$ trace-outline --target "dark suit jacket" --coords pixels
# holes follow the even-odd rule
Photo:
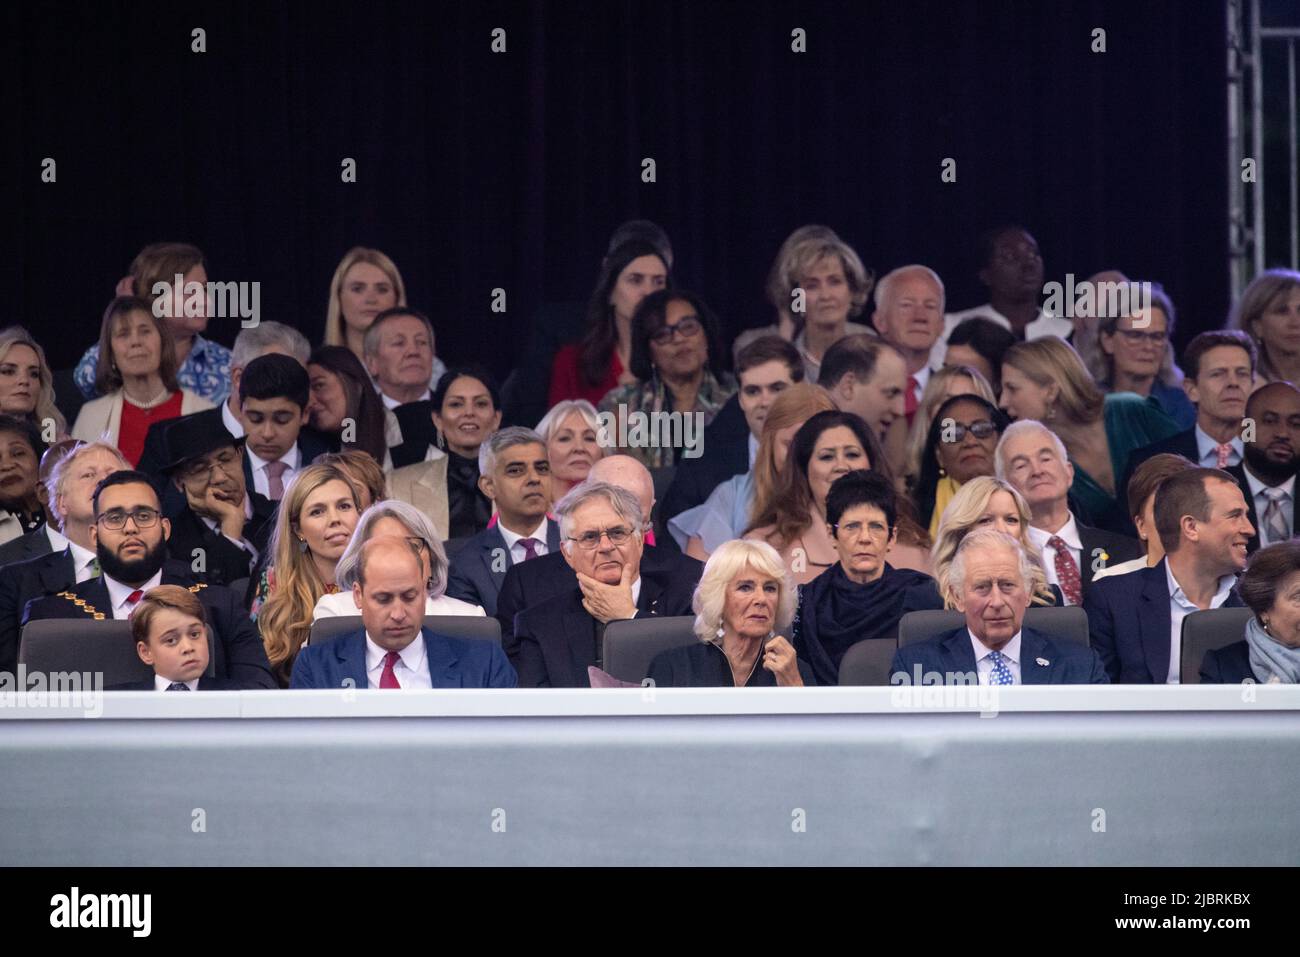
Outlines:
[[[494,525],[466,541],[450,560],[447,594],[451,597],[479,605],[490,615],[496,615],[499,592],[509,567],[514,564],[512,551],[508,549],[498,527]],[[558,522],[550,519],[547,524],[547,541],[548,555],[558,554],[560,546]],[[504,561],[498,561],[498,549],[504,554]],[[540,561],[547,555],[532,560]]]
[[[1020,668],[1022,685],[1062,684],[1108,684],[1108,676],[1095,650],[1024,627],[1021,634]],[[922,676],[928,673],[976,675],[977,671],[975,656],[967,628],[963,626],[951,633],[904,646],[898,650],[891,666],[891,684],[913,684],[918,667]]]
[[[253,555],[209,527],[187,504],[172,521],[172,530],[167,544],[170,557],[191,567],[191,575],[198,580],[214,585],[229,585],[234,581],[250,578]],[[244,535],[258,550],[259,555],[266,552],[274,523],[276,504],[251,490],[251,484],[249,494],[252,500],[253,518],[245,522]],[[194,549],[203,549],[206,571],[200,572],[193,571]]]
[[[403,441],[389,449],[394,469],[423,461],[430,445],[434,445],[436,438],[436,430],[431,419],[432,407],[432,400],[421,400],[397,406],[392,410],[399,423]]]
[[[35,529],[17,538],[0,545],[0,567],[19,562],[25,561],[51,553],[52,549],[47,532],[47,523],[43,523]]]
[[[23,611],[29,601],[47,595],[52,595],[75,585],[75,569],[69,549],[56,553],[49,553],[39,557],[0,568],[0,671],[14,673],[16,669]]]
[[[1156,454],[1169,453],[1181,455],[1195,465],[1199,464],[1199,453],[1195,435],[1195,425],[1193,428],[1183,431],[1163,440],[1136,449],[1130,455],[1121,486],[1117,491],[1127,511],[1127,489],[1130,478],[1139,465]]]
[[[1212,649],[1207,651],[1200,666],[1200,683],[1211,684],[1234,684],[1257,680],[1249,661],[1248,643],[1243,640],[1218,649]]]
[[[581,590],[575,587],[569,591],[520,612],[516,620],[514,664],[518,672],[520,687],[590,687],[588,667],[597,664],[597,644],[604,631],[583,607]],[[678,616],[691,613],[691,601],[694,585],[672,577],[651,576],[642,571],[636,618]]]
[[[202,605],[214,638],[212,654],[215,677],[229,679],[240,688],[276,688],[277,684],[272,674],[261,638],[237,595],[227,588],[197,583],[189,573],[189,565],[168,560],[164,565],[161,583],[183,586],[195,591]],[[32,600],[26,607],[22,620],[23,625],[29,620],[85,618],[94,614],[87,608],[93,608],[112,618],[108,587],[102,578],[94,578],[65,590],[86,603],[82,607],[57,593]]]
[[[706,453],[695,459],[680,458],[673,479],[659,506],[659,527],[656,531],[657,540],[667,547],[677,548],[676,540],[666,531],[668,520],[684,511],[704,503],[718,485],[735,475],[745,473],[749,468],[748,443],[750,432],[737,396],[732,396],[705,429],[702,446]]]
[[[545,556],[510,567],[505,574],[497,600],[496,616],[502,627],[503,646],[513,662],[518,652],[517,643],[514,638],[514,622],[517,614],[550,598],[570,592],[577,587],[576,575],[557,548]],[[692,592],[703,571],[703,564],[697,560],[659,546],[645,546],[641,562],[642,575],[669,576],[688,584]]]
[[[1155,566],[1123,575],[1104,578],[1094,583],[1084,600],[1083,606],[1088,617],[1092,646],[1099,654],[1113,683],[1166,683],[1170,665],[1171,627],[1170,596],[1165,559]],[[1221,607],[1241,607],[1243,603],[1235,588]]]
[[[1144,556],[1146,551],[1141,541],[1106,530],[1096,528],[1076,522],[1082,548],[1081,553],[1081,574],[1083,595],[1087,594],[1094,577],[1093,558],[1099,548],[1107,555],[1106,564],[1111,566]]]
[[[1261,547],[1261,539],[1262,529],[1254,498],[1246,475],[1244,461],[1235,466],[1231,466],[1225,470],[1234,477],[1240,487],[1248,508],[1248,518],[1255,530],[1255,534],[1250,539],[1247,546],[1248,552],[1252,554]],[[1292,536],[1296,534],[1297,530],[1293,521]],[[1300,510],[1296,510],[1295,514],[1300,514]]]
[[[491,641],[456,638],[435,633],[426,627],[420,630],[426,647],[426,659],[433,688],[517,688],[517,676],[501,648]],[[368,689],[365,631],[360,629],[319,644],[310,644],[302,648],[294,663],[290,688],[329,689],[346,687]]]
[[[238,685],[229,679],[211,678],[205,675],[199,678],[196,690],[201,691],[226,690],[240,690]],[[153,677],[136,682],[129,682],[108,687],[104,690],[110,691],[153,691],[157,689]]]

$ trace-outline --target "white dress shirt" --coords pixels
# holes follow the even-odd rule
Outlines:
[[[1257,521],[1256,530],[1260,538],[1261,545],[1270,545],[1276,543],[1266,538],[1263,522],[1265,513],[1271,502],[1270,498],[1264,494],[1264,489],[1269,488],[1264,482],[1253,475],[1248,466],[1243,469],[1253,499]],[[1296,479],[1294,475],[1276,487],[1287,493],[1280,501],[1282,511],[1289,533],[1293,536],[1295,529],[1294,519],[1295,499],[1294,495]]]
[[[256,455],[251,449],[246,447],[254,482],[254,491],[270,499],[269,475],[266,468],[270,463]],[[278,460],[287,466],[282,475],[283,486],[286,490],[290,482],[301,468],[301,454],[297,443]]]
[[[981,642],[968,628],[968,633],[976,661],[979,685],[990,685],[994,663],[989,656],[993,651]],[[1021,684],[1020,650],[1022,632],[1018,631],[1000,651],[1006,662],[1006,666],[1011,673],[1015,684]]]
[[[379,394],[386,409],[391,410],[408,403],[393,399],[380,389]],[[426,389],[424,393],[416,399],[411,401],[422,401],[431,399],[431,391]]]
[[[98,555],[67,539],[67,547],[71,552],[74,564],[75,578],[78,584],[86,581],[95,576],[95,565]]]
[[[1065,525],[1057,533],[1051,533],[1031,525],[1027,528],[1030,541],[1038,548],[1042,555],[1043,565],[1048,583],[1060,586],[1056,568],[1056,549],[1047,544],[1050,539],[1056,537],[1065,543],[1070,555],[1080,572],[1080,582],[1082,586],[1082,545],[1075,518],[1071,512]]]
[[[1217,447],[1219,443],[1202,430],[1198,423],[1194,429],[1198,452],[1198,464],[1203,467],[1216,468],[1218,460]],[[1231,450],[1229,454],[1228,465],[1235,466],[1241,462],[1244,454],[1244,444],[1240,435],[1236,435],[1230,441]]]
[[[547,540],[548,524],[548,519],[543,517],[541,524],[528,535],[520,535],[510,530],[498,519],[498,530],[505,541],[511,558],[511,565],[516,564],[526,559],[526,550],[521,543],[523,539],[531,537],[538,543],[534,548],[535,554],[541,556],[548,554]]]
[[[432,689],[432,683],[427,660],[427,652],[422,632],[403,649],[398,653],[400,657],[393,667],[394,675],[402,689]],[[366,643],[367,679],[369,688],[379,688],[383,669],[384,660],[388,652],[375,643],[367,632]]]
[[[1009,330],[1013,329],[1009,319],[988,304],[970,309],[946,314],[944,330],[932,348],[930,365],[935,368],[942,368],[947,348],[947,341],[952,329],[966,319],[981,316],[989,319]],[[1025,340],[1030,341],[1045,336],[1051,335],[1066,339],[1073,335],[1073,323],[1070,319],[1049,314],[1040,310],[1039,315],[1025,327]]]
[[[126,620],[134,606],[128,604],[128,598],[137,588],[120,582],[106,575],[102,575],[109,594],[113,618],[117,620]],[[161,583],[162,573],[160,569],[149,581],[139,587],[140,591],[146,593]]]
[[[155,690],[160,691],[166,691],[173,682],[169,679],[155,673]],[[196,691],[199,680],[198,678],[179,683],[186,685],[190,691]]]
[[[1183,619],[1190,613],[1202,610],[1188,599],[1180,585],[1175,578],[1169,565],[1166,560],[1167,583],[1170,595],[1171,629],[1169,666],[1166,683],[1179,685],[1181,674],[1181,633]],[[1228,575],[1219,579],[1217,591],[1211,601],[1210,608],[1218,608],[1226,601],[1236,580],[1235,576]]]
[[[54,528],[53,524],[47,521],[45,525],[45,533],[50,544],[52,552],[57,553],[65,550],[71,542],[61,532]]]
[[[221,415],[223,423],[228,431],[236,438],[241,437],[245,435],[245,430],[243,424],[231,411],[228,402],[221,403]]]

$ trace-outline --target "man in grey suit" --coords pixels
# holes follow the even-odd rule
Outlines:
[[[521,427],[508,427],[492,434],[481,446],[479,452],[479,487],[495,506],[497,518],[496,524],[469,539],[451,558],[447,595],[482,606],[489,615],[495,615],[498,595],[507,570],[516,563],[559,551],[560,539],[558,525],[547,517],[551,494],[550,472],[545,443],[535,431]]]

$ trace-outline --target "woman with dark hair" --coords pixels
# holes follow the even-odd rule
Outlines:
[[[1244,640],[1206,653],[1200,668],[1201,683],[1233,683],[1248,682],[1294,684],[1300,683],[1300,542],[1293,540],[1275,544],[1259,550],[1253,555],[1237,586],[1242,599],[1254,614],[1246,623]]]
[[[993,388],[995,397],[1001,390],[1000,378],[1003,357],[1007,350],[1017,342],[1015,335],[992,319],[980,315],[962,321],[954,326],[946,341],[944,367],[968,366],[981,373]]]
[[[638,380],[612,390],[600,401],[599,408],[631,423],[630,414],[645,413],[652,423],[660,412],[679,413],[683,416],[699,416],[697,437],[736,390],[734,379],[717,365],[723,354],[717,320],[699,296],[685,290],[661,290],[644,297],[633,316],[630,370]],[[662,435],[652,431],[653,440],[619,448],[651,468],[675,465],[684,445],[659,444]],[[680,437],[685,441],[686,433],[684,427]]]
[[[924,456],[913,496],[918,506],[920,519],[928,527],[931,539],[936,539],[943,510],[964,483],[977,476],[995,475],[994,451],[1008,420],[1001,409],[977,394],[953,396],[941,404],[935,414],[926,437]]]
[[[10,541],[35,530],[47,521],[46,509],[39,496],[39,462],[46,449],[37,427],[26,419],[0,413],[0,543]]]
[[[881,474],[854,470],[838,478],[827,492],[825,513],[829,531],[840,560],[799,590],[799,603],[793,627],[793,643],[798,659],[809,662],[820,685],[836,684],[840,663],[847,649],[861,639],[895,639],[899,619],[909,611],[944,608],[934,579],[916,570],[896,568],[885,559],[898,533],[899,499],[893,485]]]
[[[479,488],[479,450],[484,441],[499,428],[501,418],[499,390],[494,378],[480,365],[463,365],[450,368],[440,380],[431,397],[432,417],[436,430],[436,447],[430,447],[427,460],[394,470],[388,478],[388,496],[412,504],[426,515],[443,538],[466,538],[486,529],[492,517],[492,503]]]
[[[392,467],[388,452],[389,444],[400,444],[400,432],[393,417],[385,409],[360,361],[346,346],[319,346],[309,358],[310,397],[307,409],[311,426],[322,433],[337,437],[336,450],[360,450],[368,453],[386,468]]]
[[[605,257],[587,308],[586,330],[582,342],[562,347],[556,354],[552,366],[548,402],[550,408],[567,399],[585,399],[595,405],[612,389],[635,380],[629,370],[632,348],[632,317],[641,301],[650,293],[670,286],[670,268],[660,248],[646,239],[634,239],[619,245]]]
[[[1173,304],[1159,283],[1149,283],[1151,303],[1147,309],[1136,309],[1123,316],[1106,316],[1101,319],[1098,328],[1098,346],[1103,373],[1096,381],[1104,393],[1130,392],[1150,398],[1184,430],[1193,429],[1198,413],[1182,386],[1184,375],[1174,360],[1170,343],[1175,330],[1176,316]]]
[[[878,472],[892,483],[894,479],[877,439],[863,420],[855,414],[839,411],[825,411],[812,416],[800,428],[791,442],[777,487],[765,501],[756,501],[753,519],[744,538],[766,542],[778,550],[798,585],[807,583],[831,566],[839,556],[828,530],[825,515],[826,497],[834,480],[851,471],[866,469]]]

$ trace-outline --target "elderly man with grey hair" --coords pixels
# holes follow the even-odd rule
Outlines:
[[[1110,683],[1103,665],[1095,650],[1023,626],[1023,619],[1030,602],[1031,559],[1017,539],[995,529],[983,528],[969,533],[959,546],[948,573],[958,609],[966,618],[963,626],[949,633],[906,645],[896,653],[891,668],[892,684],[964,684],[999,685],[1024,684],[1099,684]]]
[[[877,282],[874,291],[873,325],[883,339],[894,347],[906,360],[908,394],[905,398],[906,419],[910,427],[930,376],[932,351],[944,327],[945,290],[941,279],[935,271],[921,264],[911,264],[892,270]]]
[[[574,487],[554,508],[560,526],[561,554],[576,577],[576,586],[516,614],[511,660],[519,674],[520,687],[591,687],[591,669],[603,667],[603,628],[612,620],[690,614],[695,580],[673,575],[653,575],[642,570],[645,516],[639,498],[624,488],[605,482],[589,480]]]
[[[1024,419],[1014,423],[1005,430],[995,451],[996,476],[1012,484],[1025,498],[1030,507],[1031,523],[1027,531],[1031,542],[1040,550],[1048,583],[1059,586],[1067,605],[1081,605],[1096,573],[1107,567],[1141,557],[1146,553],[1138,540],[1079,523],[1070,510],[1068,496],[1074,477],[1074,468],[1059,437],[1039,421]]]
[[[492,503],[498,519],[494,525],[468,539],[453,555],[446,594],[484,608],[489,615],[496,615],[498,594],[510,566],[545,556],[560,549],[559,527],[546,516],[551,497],[551,476],[546,446],[539,434],[530,429],[514,426],[495,431],[479,448],[479,488]]]

